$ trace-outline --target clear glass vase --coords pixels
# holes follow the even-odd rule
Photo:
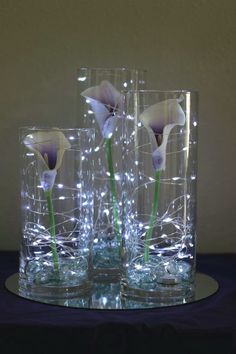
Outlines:
[[[117,281],[120,277],[121,271],[121,250],[122,228],[123,209],[122,202],[122,190],[123,170],[122,159],[123,137],[124,97],[123,90],[145,88],[146,76],[146,72],[141,70],[122,68],[79,68],[77,76],[77,109],[78,125],[84,127],[95,127],[95,177],[94,186],[95,190],[94,203],[94,227],[93,250],[93,273],[94,279],[101,280]]]
[[[24,297],[59,298],[72,298],[90,290],[92,233],[93,221],[93,163],[94,129],[65,129],[33,127],[22,127],[20,131],[21,163],[21,177],[22,187],[21,191],[22,229],[19,272],[19,284],[20,292]]]
[[[196,234],[196,188],[197,166],[197,107],[198,103],[197,93],[186,91],[147,91],[143,90],[138,92],[129,92],[126,96],[126,105],[124,161],[125,178],[123,186],[125,229],[123,240],[124,244],[123,255],[122,296],[128,298],[143,301],[174,304],[186,302],[192,298],[194,294]]]

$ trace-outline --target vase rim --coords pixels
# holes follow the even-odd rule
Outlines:
[[[170,90],[166,89],[160,90],[162,89],[142,89],[134,90],[130,89],[132,90],[122,90],[123,92],[130,93],[161,93],[159,94],[164,93],[165,94],[169,93],[188,94],[198,94],[198,92],[197,90],[181,89],[172,89]]]
[[[91,132],[95,131],[95,128],[91,127],[86,128],[74,127],[69,128],[50,126],[21,126],[17,128],[20,130],[39,130],[50,130],[67,131],[91,131]]]
[[[117,70],[124,71],[138,71],[147,72],[147,69],[132,67],[127,67],[123,66],[119,67],[90,67],[82,66],[77,69],[79,70],[115,70],[119,71]]]

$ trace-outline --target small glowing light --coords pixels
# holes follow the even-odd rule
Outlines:
[[[97,242],[98,244],[98,238],[95,238],[93,242],[96,244]]]
[[[150,182],[151,181],[155,181],[155,179],[151,177],[149,177]]]
[[[83,81],[81,82],[86,81],[86,76],[82,76],[84,77],[78,77],[78,81]]]
[[[123,86],[126,88],[128,86],[126,81],[125,83],[124,81]]]
[[[90,103],[90,100],[88,99],[86,99],[86,103]]]
[[[42,189],[43,188],[42,185],[37,185],[37,188]]]
[[[138,264],[136,264],[135,267],[137,270],[142,269],[142,266]]]
[[[173,177],[172,180],[176,181],[180,179],[180,177]]]
[[[93,114],[93,111],[92,110],[88,110],[88,114]]]
[[[142,123],[140,121],[138,124],[138,127],[141,127],[142,125]]]
[[[188,150],[188,147],[185,147],[181,150],[186,151]]]
[[[143,223],[139,223],[139,227],[142,228],[143,227]]]
[[[63,188],[63,184],[58,184],[58,188],[61,188],[59,189]]]
[[[25,206],[27,207],[25,208],[29,210],[31,208],[29,206]]]
[[[81,185],[83,184],[80,183],[76,184],[77,189],[78,188],[81,188],[83,186]]]
[[[100,147],[98,146],[93,150],[96,152],[100,150]]]
[[[172,221],[173,220],[169,217],[168,217],[163,220],[163,221],[167,223]]]
[[[116,174],[115,176],[115,180],[118,181],[120,180],[120,176]]]
[[[74,221],[75,221],[75,218],[73,217],[69,220]]]
[[[101,196],[103,197],[107,194],[105,192],[101,192]]]
[[[81,159],[82,161],[85,160],[85,156],[81,156]]]
[[[70,140],[74,140],[76,138],[74,136],[70,136],[69,139]]]
[[[102,304],[105,306],[107,303],[107,298],[106,297],[102,297],[101,301],[102,299]]]
[[[108,209],[104,209],[104,215],[105,213],[108,217],[109,213],[109,210]]]
[[[139,163],[140,162],[136,160],[135,163],[135,165],[138,165]]]
[[[197,122],[195,120],[193,123],[194,126],[197,126]]]
[[[34,156],[34,153],[26,153],[26,156]]]
[[[60,195],[59,200],[65,200],[65,196],[61,196]]]
[[[190,194],[187,194],[187,199],[190,199]]]
[[[195,180],[196,178],[196,176],[191,176],[191,180]]]
[[[110,177],[110,172],[106,172],[106,175]]]

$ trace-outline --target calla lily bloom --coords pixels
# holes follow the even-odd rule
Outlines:
[[[150,106],[146,109],[140,114],[140,119],[143,124],[148,131],[151,143],[152,150],[152,154],[153,166],[156,171],[165,170],[166,164],[166,149],[169,135],[172,129],[177,125],[181,125],[181,126],[185,124],[185,115],[179,103],[182,101],[182,97],[178,99],[170,99],[162,101]]]
[[[88,100],[92,108],[99,126],[101,133],[104,138],[111,138],[112,135],[115,128],[117,116],[121,115],[123,110],[124,101],[124,97],[109,81],[103,80],[99,86],[94,86],[87,89],[80,94]]]
[[[41,179],[42,186],[44,190],[49,190],[53,187],[58,169],[60,168],[65,150],[70,148],[71,146],[69,142],[65,137],[63,133],[55,129],[56,130],[41,131],[37,131],[26,136],[24,140],[25,146],[35,153],[37,157],[41,160],[45,168],[42,174]]]

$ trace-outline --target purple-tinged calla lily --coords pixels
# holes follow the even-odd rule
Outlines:
[[[178,99],[170,99],[162,101],[150,106],[146,109],[140,114],[140,119],[143,124],[148,131],[151,143],[152,150],[152,154],[153,166],[156,171],[165,170],[166,164],[166,149],[169,135],[172,129],[177,125],[181,125],[181,126],[185,124],[185,115],[179,102],[183,101],[181,97]]]
[[[103,80],[99,86],[94,86],[87,89],[80,94],[86,98],[89,102],[92,108],[100,129],[103,138],[111,138],[112,135],[115,128],[117,117],[121,115],[123,111],[124,97],[109,81]]]
[[[60,168],[65,150],[70,148],[71,146],[69,142],[65,137],[63,133],[55,129],[56,130],[41,131],[37,131],[26,136],[24,140],[24,143],[27,148],[36,154],[36,155],[42,162],[45,169],[42,174],[41,179],[42,186],[44,190],[49,190],[53,187],[58,169]]]

